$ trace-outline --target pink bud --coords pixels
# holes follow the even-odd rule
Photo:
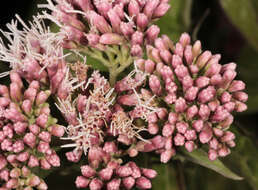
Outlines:
[[[188,89],[193,86],[193,80],[191,76],[190,75],[186,75],[182,80],[183,88],[184,90]]]
[[[214,87],[212,86],[210,86],[206,88],[201,91],[198,96],[198,100],[202,103],[205,103],[213,99],[216,93],[216,91]]]
[[[29,128],[31,132],[35,135],[37,135],[40,131],[40,130],[39,126],[38,126],[34,124],[32,125],[30,125]]]
[[[189,127],[187,123],[182,121],[181,122],[177,122],[176,124],[176,128],[179,133],[184,134],[188,128]]]
[[[213,139],[209,141],[209,147],[212,149],[217,150],[218,148],[219,143],[217,139],[215,138],[211,138]]]
[[[191,40],[191,37],[188,35],[190,34],[184,33],[182,34],[181,35],[179,41],[183,47],[185,47],[190,44]]]
[[[185,137],[179,133],[178,132],[174,138],[174,142],[175,146],[183,146],[185,143]]]
[[[167,3],[163,2],[165,3],[160,3],[156,9],[155,10],[152,16],[152,18],[159,18],[165,15],[165,14],[169,9],[171,6]]]
[[[38,190],[47,190],[48,188],[47,184],[43,181],[42,180],[38,186],[37,185]]]
[[[245,83],[241,81],[237,80],[234,80],[231,84],[228,90],[231,92],[233,92],[240,91],[245,89]]]
[[[172,135],[174,131],[175,127],[174,125],[168,123],[164,125],[162,131],[162,135],[166,137],[168,137]]]
[[[200,108],[198,113],[200,117],[204,120],[208,119],[210,114],[210,110],[208,106],[206,104],[202,104],[201,103]]]
[[[234,133],[230,132],[231,131],[226,131],[224,134],[224,136],[220,138],[221,142],[226,142],[231,141],[235,139],[235,137]]]
[[[139,58],[143,56],[143,50],[141,46],[137,44],[135,46],[134,44],[131,48],[131,52],[130,52],[132,56],[136,57],[140,57]]]
[[[18,153],[24,150],[24,144],[22,140],[17,140],[17,141],[13,143],[13,152]]]
[[[75,183],[77,188],[86,188],[88,185],[90,181],[90,180],[82,176],[78,176],[76,179]]]
[[[111,153],[116,153],[118,150],[116,145],[113,141],[111,142],[106,142],[104,145],[103,150],[108,153],[113,154]]]
[[[197,96],[198,91],[199,91],[198,87],[191,87],[187,89],[184,97],[185,97],[186,100],[191,101],[195,100]]]
[[[195,120],[192,125],[193,125],[194,129],[198,132],[200,132],[202,130],[203,126],[203,120]]]
[[[175,124],[178,118],[178,115],[176,113],[170,112],[168,118],[169,123],[171,124]]]
[[[182,58],[183,58],[184,50],[184,48],[182,44],[180,43],[176,43],[176,47],[175,48],[174,53],[178,55]]]
[[[146,32],[146,36],[147,36],[148,43],[153,43],[154,41],[158,36],[160,32],[160,28],[158,26],[154,25],[151,26],[151,28],[150,26]],[[156,1],[158,0],[153,0]],[[149,2],[151,2],[150,0]]]
[[[128,37],[129,38],[134,32],[134,30],[132,24],[130,23],[121,22],[120,27],[120,29],[124,36]]]
[[[233,97],[239,101],[244,102],[246,102],[248,99],[248,94],[244,93],[246,92],[237,91],[239,92],[234,92],[233,95]]]
[[[48,162],[53,166],[55,167],[59,167],[60,165],[60,160],[59,156],[55,153],[50,154],[52,155],[47,155],[47,157],[46,157]]]
[[[148,1],[145,6],[143,11],[146,16],[150,19],[151,19],[152,15],[159,4],[159,0],[151,0],[153,1]]]
[[[148,59],[149,60],[146,60],[144,64],[144,68],[145,72],[150,73],[152,73],[154,71],[155,67],[155,63],[152,61]]]
[[[96,171],[89,166],[87,165],[83,165],[85,166],[81,166],[81,171],[83,176],[87,178],[89,178],[95,176],[96,172]]]
[[[23,162],[27,161],[29,157],[29,153],[27,152],[23,152],[19,154],[18,154],[16,158],[18,161]]]
[[[159,126],[157,124],[153,123],[149,123],[148,126],[148,132],[153,135],[157,134],[159,130]]]
[[[198,112],[198,107],[195,105],[192,106],[187,109],[186,115],[188,119],[192,119]]]
[[[62,137],[63,136],[65,131],[63,126],[58,125],[54,125],[49,128],[51,134],[57,137]]]
[[[89,185],[90,189],[93,190],[101,190],[102,186],[103,188],[103,183],[100,179],[96,178],[95,178],[93,179],[92,179]]]
[[[185,143],[185,147],[188,152],[192,152],[195,148],[195,145],[193,141],[188,141]]]
[[[22,104],[22,108],[23,110],[27,115],[31,113],[32,104],[30,100],[24,100]]]
[[[185,99],[184,99],[181,97],[177,99],[175,103],[175,111],[178,112],[183,112],[186,108],[187,107]]]
[[[135,32],[134,33],[131,38],[131,43],[134,45],[139,44],[137,45],[142,45],[143,41],[143,37],[144,37],[142,32],[137,31]]]
[[[123,37],[115,33],[106,33],[102,35],[101,36],[99,42],[106,45],[118,45],[122,43],[123,41]]]
[[[202,53],[198,58],[196,64],[197,64],[199,68],[201,68],[206,65],[206,64],[212,56],[211,52],[210,51],[206,51]]]
[[[193,46],[188,45],[185,47],[184,56],[186,61],[188,65],[191,65],[193,60],[192,47]]]
[[[132,174],[130,175],[134,178],[138,178],[141,177],[141,171],[139,167],[133,162],[128,162],[128,164],[127,164],[132,170]]]
[[[136,23],[138,28],[142,31],[144,31],[148,25],[149,21],[148,22],[148,17],[144,14],[141,13],[137,15],[137,18]]]
[[[31,133],[27,133],[24,137],[23,140],[29,147],[34,148],[36,144],[36,136],[35,135]]]
[[[167,35],[162,35],[162,39],[165,46],[166,45],[167,48],[165,49],[171,49],[169,50],[174,51],[174,44],[173,43]]]
[[[135,185],[135,179],[132,177],[125,177],[127,178],[123,178],[122,182],[124,187],[129,190],[130,189]]]
[[[21,89],[19,86],[19,84],[15,83],[11,83],[10,86],[10,93],[11,99],[13,99],[15,101],[19,102],[21,99],[22,98]]]
[[[112,179],[111,181],[107,183],[107,190],[118,190],[121,188],[119,188],[121,183],[121,179]]]
[[[119,166],[121,167],[117,168],[116,173],[118,176],[123,177],[127,177],[131,175],[133,171],[132,170],[129,166]]]
[[[184,135],[185,136],[187,140],[192,141],[190,140],[195,140],[197,138],[195,130],[187,130]]]
[[[208,153],[208,158],[212,161],[216,160],[218,156],[217,152],[215,151],[216,150],[210,149]]]
[[[47,100],[51,93],[50,91],[42,91],[38,93],[36,100],[36,105],[39,105],[43,103]]]
[[[44,128],[48,127],[46,126],[48,119],[48,115],[44,114],[43,114],[39,115],[39,116],[36,120],[36,124],[43,128]]]
[[[175,150],[173,149],[168,149],[170,150],[166,150],[161,153],[160,160],[162,163],[166,163],[170,160],[173,155],[175,155]]]
[[[37,90],[33,88],[28,88],[24,93],[24,99],[28,99],[33,103],[35,99],[37,94]]]
[[[141,177],[137,179],[136,182],[136,187],[142,189],[151,189],[152,187],[150,180],[144,177]]]
[[[40,141],[38,145],[37,150],[42,153],[50,154],[51,152],[50,148],[49,143],[42,141]]]
[[[225,146],[224,146],[218,150],[218,154],[220,157],[224,157],[228,155],[229,153],[230,155],[230,149]]]
[[[45,131],[42,131],[39,135],[38,137],[42,140],[49,143],[51,142],[51,134]]]
[[[30,186],[34,187],[40,184],[40,178],[37,176],[32,176],[29,181],[30,182],[28,182]]]
[[[176,71],[174,71],[177,76],[179,79],[180,80],[182,80],[185,76],[189,75],[187,67],[183,65],[178,65],[175,70]]]
[[[204,76],[199,76],[201,77],[198,77],[195,81],[196,86],[200,88],[202,88],[208,85],[210,80],[209,78]]]
[[[106,168],[105,168],[99,171],[98,174],[102,180],[107,181],[109,181],[111,178],[113,174],[113,169],[108,167]]]
[[[48,161],[44,158],[43,157],[40,161],[41,168],[45,170],[49,170],[51,167],[51,166]]]
[[[18,183],[18,179],[9,179],[11,180],[7,181],[6,186],[8,189],[16,189],[17,188],[19,184]]]
[[[149,83],[150,87],[153,92],[154,93],[158,95],[162,92],[160,91],[162,91],[160,82],[157,76],[155,75],[151,75],[149,79]]]
[[[130,2],[129,0],[128,8],[129,16],[131,17],[136,16],[140,13],[140,9],[139,5],[136,0],[131,0]]]
[[[35,167],[39,166],[39,161],[35,156],[31,155],[29,159],[28,166],[31,167]]]
[[[212,128],[210,126],[206,125],[203,129],[199,135],[200,142],[204,144],[209,142],[211,139],[213,134],[212,133]]]
[[[247,105],[241,102],[237,101],[236,100],[236,104],[235,111],[239,112],[243,112],[243,111],[247,110]]]
[[[107,22],[103,16],[101,16],[94,11],[88,11],[87,13],[87,17],[91,24],[97,28],[101,33],[108,33],[112,32],[112,30],[110,26]]]
[[[157,172],[155,170],[144,168],[141,169],[143,175],[148,178],[151,179],[156,177],[157,176]]]
[[[21,170],[17,168],[15,168],[11,170],[10,175],[11,178],[19,178],[21,175]]]

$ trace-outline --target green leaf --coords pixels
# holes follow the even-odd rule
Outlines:
[[[257,166],[258,151],[257,147],[258,143],[255,137],[254,141],[251,140],[252,138],[239,133],[237,130],[234,130],[234,134],[236,135],[236,142],[237,146],[236,148],[232,150],[230,156],[226,157],[224,160],[225,163],[232,168],[236,168],[239,172],[245,179],[253,189],[254,190],[258,190],[258,164]]]
[[[243,178],[234,173],[229,169],[218,159],[214,161],[210,161],[208,158],[208,157],[207,153],[200,149],[198,149],[190,153],[185,150],[184,149],[183,153],[186,157],[186,161],[187,160],[205,167],[211,169],[224,176],[231,179],[236,180],[242,180]]]
[[[251,45],[258,51],[258,26],[257,22],[258,16],[258,8],[257,10],[258,5],[257,0],[220,0],[220,2],[226,13],[231,20],[234,25],[239,29]]]
[[[176,40],[180,37],[181,33],[188,31],[191,23],[191,10],[192,0],[171,0],[170,3],[171,7],[169,11],[156,23],[160,27],[162,35],[163,34],[165,34],[172,38],[172,40]]]
[[[152,169],[156,170],[158,174],[156,178],[152,181],[152,189],[159,190],[157,189],[168,190],[178,190],[178,188],[176,178],[176,172],[174,168],[169,164],[156,164],[152,166]]]

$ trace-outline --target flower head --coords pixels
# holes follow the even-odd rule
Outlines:
[[[168,37],[164,36],[155,40],[155,47],[149,46],[148,57],[153,60],[141,61],[139,63],[140,68],[146,71],[150,71],[149,85],[153,93],[161,99],[156,99],[168,113],[167,121],[163,119],[165,123],[162,128],[162,134],[164,143],[164,147],[160,150],[162,160],[162,154],[171,156],[177,146],[184,146],[190,152],[194,150],[199,143],[208,145],[209,149],[209,158],[213,160],[220,156],[225,156],[231,152],[229,148],[235,146],[234,140],[236,136],[228,130],[233,121],[233,111],[242,112],[247,108],[244,102],[248,100],[248,95],[244,92],[245,84],[241,81],[233,79],[236,77],[236,63],[231,63],[223,65],[219,64],[220,55],[213,55],[208,51],[201,52],[201,43],[198,40],[192,47],[190,44],[190,38],[188,34],[184,33],[175,45],[170,41]],[[151,120],[147,120],[152,127],[159,120]]]

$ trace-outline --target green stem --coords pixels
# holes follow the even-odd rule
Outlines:
[[[102,63],[102,64],[108,68],[109,72],[109,81],[111,86],[114,86],[116,81],[117,76],[133,63],[133,59],[128,52],[129,50],[130,49],[122,48],[121,50],[117,47],[108,47],[106,52],[104,53],[108,56],[107,57],[106,59],[103,55],[103,52],[94,49],[84,48],[86,47],[82,47],[78,50],[96,59]]]
[[[178,189],[181,190],[186,190],[185,180],[183,170],[183,166],[181,161],[177,161],[176,164],[177,175]]]

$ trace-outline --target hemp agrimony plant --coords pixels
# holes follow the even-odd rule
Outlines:
[[[0,31],[5,39],[0,41],[0,60],[9,63],[11,70],[0,75],[10,77],[10,86],[0,85],[0,190],[19,189],[17,190],[47,189],[47,183],[40,174],[39,170],[51,170],[57,167],[62,168],[62,163],[67,160],[77,165],[81,173],[75,180],[76,187],[93,190],[105,189],[109,190],[128,189],[152,189],[151,180],[159,175],[154,169],[143,166],[136,159],[146,155],[159,164],[169,164],[182,159],[199,150],[205,151],[211,165],[220,162],[217,158],[229,155],[231,148],[236,146],[234,133],[229,130],[234,118],[232,113],[245,111],[248,96],[244,91],[245,83],[236,79],[236,63],[220,64],[221,55],[202,50],[200,41],[192,42],[188,33],[183,33],[177,43],[164,34],[160,34],[160,29],[154,22],[164,15],[170,7],[168,0],[59,0],[53,1],[47,0],[46,4],[38,5],[43,10],[27,24],[18,16],[7,26],[9,31]],[[104,73],[87,64],[87,57],[92,57],[107,68]],[[53,33],[45,23],[46,19],[59,27],[59,32]],[[55,106],[65,120],[60,124],[61,118],[55,118],[52,113]],[[65,151],[66,158],[58,152]],[[74,61],[68,58],[72,56]]]

